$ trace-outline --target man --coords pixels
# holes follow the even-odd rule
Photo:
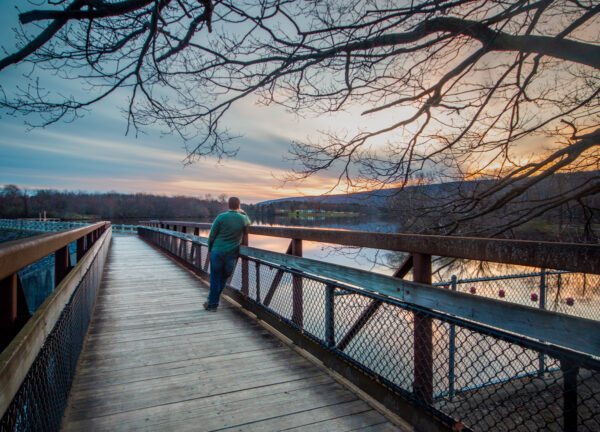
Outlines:
[[[214,221],[209,235],[208,246],[210,257],[210,289],[207,301],[204,303],[204,307],[207,311],[216,312],[219,302],[221,293],[225,285],[227,280],[233,272],[238,258],[239,251],[239,247],[242,241],[244,230],[250,223],[250,219],[240,208],[240,199],[236,197],[230,197],[228,203],[229,211],[218,215]]]

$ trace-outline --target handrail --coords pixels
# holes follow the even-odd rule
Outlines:
[[[54,252],[83,237],[84,236],[110,224],[104,221],[79,228],[52,233],[44,234],[28,238],[16,240],[0,244],[0,281],[25,267]]]
[[[106,227],[77,263],[65,276],[50,295],[32,316],[4,350],[0,354],[0,413],[0,419],[4,414],[22,385],[47,340],[49,335],[56,330],[57,324],[62,318],[76,292],[84,282],[94,285],[95,290],[99,284],[103,266],[110,242],[112,231],[109,223],[103,222],[92,226],[44,236],[44,240],[40,242],[29,242],[19,241],[19,244],[27,244],[31,247],[35,247],[46,252],[50,251],[58,244],[68,245],[68,243],[101,228]],[[89,306],[91,310],[95,296],[86,295],[92,302]],[[57,395],[44,396],[36,393],[35,397],[54,397]],[[16,248],[7,248],[12,254]],[[52,383],[53,387],[58,387],[60,383]],[[69,345],[68,349],[76,350],[74,346]],[[85,334],[87,326],[80,330]],[[62,411],[58,413],[58,419],[62,415]],[[5,256],[10,256],[8,252],[4,251]],[[27,419],[21,419],[25,423]]]
[[[518,240],[411,234],[399,234],[319,228],[279,227],[251,226],[247,228],[249,234],[313,241],[350,246],[361,247],[476,260],[585,273],[600,274],[600,245]],[[183,221],[159,221],[139,221],[140,225],[160,227],[189,228],[204,230],[210,229],[211,223],[198,223]]]

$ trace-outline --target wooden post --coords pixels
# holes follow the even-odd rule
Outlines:
[[[17,317],[18,310],[17,297],[17,280],[18,274],[14,273],[0,281],[0,330],[1,338],[0,342],[2,349],[11,341],[5,340],[5,336],[12,334],[11,330],[15,324]]]
[[[199,227],[195,227],[194,230],[194,234],[195,236],[199,236],[200,231]]]
[[[70,263],[70,259],[69,246],[67,245],[55,251],[55,288],[62,281],[69,271],[71,267]]]
[[[433,401],[433,367],[432,350],[432,319],[425,314],[418,312],[414,312],[414,376],[413,391],[416,397],[430,405]],[[415,282],[427,284],[431,284],[431,255],[421,254],[413,254],[413,278]]]
[[[242,280],[241,293],[246,296],[248,295],[249,291],[249,273],[248,260],[242,257],[242,276],[241,274]],[[244,229],[242,240],[242,245],[248,246],[248,234],[247,229]]]
[[[292,278],[292,293],[293,301],[292,322],[301,328],[303,325],[303,284],[302,277],[294,274]],[[292,239],[292,255],[300,257],[302,256],[302,239]]]

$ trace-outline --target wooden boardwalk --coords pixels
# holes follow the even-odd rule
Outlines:
[[[310,362],[280,341],[253,320],[224,301],[217,313],[205,312],[202,307],[207,291],[203,283],[137,237],[114,237],[95,309],[63,422],[63,431],[175,430],[180,431],[236,430],[245,431],[397,431],[387,419]]]

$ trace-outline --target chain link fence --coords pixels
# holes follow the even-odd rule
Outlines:
[[[422,308],[371,292],[325,279],[316,274],[310,274],[249,257],[245,257],[238,262],[229,286],[236,290],[247,289],[248,298],[384,385],[456,430],[495,431],[600,431],[600,362],[598,358],[478,324],[474,322]],[[140,234],[169,251],[200,272],[207,270],[205,240],[194,236],[157,229],[140,228]],[[458,290],[470,289],[471,284],[489,284],[491,280],[481,281],[454,281]],[[539,276],[531,276],[528,280],[539,282]],[[486,286],[490,293],[501,288]]]
[[[459,279],[454,276],[450,281],[436,283],[432,285],[444,288],[514,303],[520,304],[584,318],[600,321],[600,275],[543,270],[539,272],[493,277],[466,279]]]
[[[80,281],[37,355],[18,391],[0,420],[0,432],[19,431],[60,431],[62,415],[66,406],[77,363],[85,338],[108,251],[108,241],[99,251],[90,267]]]

